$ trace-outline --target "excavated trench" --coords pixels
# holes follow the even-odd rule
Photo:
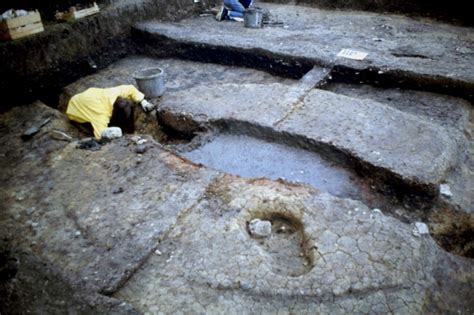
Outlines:
[[[392,181],[385,179],[381,182],[379,178],[372,176],[360,162],[329,147],[322,146],[304,138],[277,132],[272,129],[241,122],[221,120],[203,125],[188,119],[190,127],[188,134],[178,131],[172,131],[168,125],[165,129],[171,138],[182,140],[169,142],[167,146],[192,161],[220,171],[246,177],[263,177],[308,185],[338,197],[359,200],[373,209],[379,209],[383,212],[407,223],[422,221],[429,225],[431,234],[441,247],[448,251],[461,256],[473,258],[474,234],[474,218],[470,215],[458,210],[428,193],[413,191],[396,180]],[[166,111],[165,115],[169,117],[170,113]],[[292,242],[287,237],[286,242]],[[178,114],[176,119],[181,119]]]
[[[432,191],[412,187],[398,178],[389,174],[379,175],[370,165],[334,148],[301,137],[278,132],[272,129],[239,121],[220,120],[203,123],[190,117],[164,110],[159,112],[158,118],[163,129],[170,139],[179,139],[178,145],[174,140],[166,145],[190,160],[214,169],[245,177],[261,177],[305,184],[338,197],[359,200],[373,209],[378,209],[406,223],[421,221],[426,222],[430,228],[430,232],[439,245],[448,251],[458,255],[473,258],[474,234],[474,220],[472,216],[442,201],[437,194],[433,195]],[[397,78],[378,79],[372,75],[372,70],[366,73],[354,72],[351,80],[348,72],[334,68],[318,87],[341,94],[355,97],[370,98],[385,103],[400,110],[410,112],[424,119],[435,122],[445,127],[457,129],[460,121],[469,119],[460,108],[471,110],[467,91],[450,88],[436,84],[424,86],[398,78],[402,87],[394,87]],[[178,130],[167,124],[170,120],[181,121],[182,127]],[[285,69],[284,73],[301,73],[302,69],[299,64],[294,72]],[[260,68],[266,67],[260,63]]]
[[[307,185],[331,195],[360,201],[375,211],[380,211],[405,223],[424,222],[428,224],[431,235],[440,247],[453,254],[474,259],[474,216],[441,195],[431,187],[416,186],[396,174],[381,169],[360,158],[329,144],[321,143],[301,135],[282,132],[270,127],[227,118],[206,120],[166,109],[158,111],[156,119],[139,112],[135,114],[136,134],[149,134],[165,147],[195,163],[224,172],[244,177],[263,177],[284,182]],[[350,97],[375,100],[398,110],[415,115],[426,121],[466,134],[466,130],[460,126],[471,119],[465,112],[472,112],[473,92],[470,87],[453,79],[446,79],[375,68],[355,69],[344,66],[323,64],[321,68],[329,68],[325,77],[313,87]],[[315,60],[275,53],[260,49],[245,49],[201,44],[164,38],[156,45],[157,36],[132,30],[132,36],[128,34],[114,45],[115,52],[109,53],[111,44],[98,50],[90,62],[82,60],[62,64],[55,70],[32,79],[29,85],[43,92],[35,95],[54,108],[58,108],[58,90],[64,86],[64,75],[58,75],[53,72],[68,73],[68,83],[96,71],[95,61],[102,67],[125,56],[129,51],[155,57],[165,57],[260,70],[280,78],[301,79],[314,67]],[[271,237],[263,239],[252,239],[272,260],[271,268],[274,273],[287,277],[299,277],[311,271],[314,266],[314,244],[307,238],[304,223],[271,205],[266,210],[251,214],[253,219],[269,220],[272,224]],[[10,254],[0,253],[0,275],[9,277],[17,271],[16,261],[6,261]],[[400,58],[426,58],[422,55],[399,55]],[[183,75],[190,70],[182,68]],[[17,82],[24,84],[30,78]],[[50,75],[53,80],[43,80]]]
[[[250,125],[244,122],[226,121],[211,121],[206,123],[165,110],[158,112],[158,120],[161,126],[160,131],[151,131],[155,139],[193,161],[226,172],[247,177],[265,177],[302,183],[339,197],[360,200],[373,209],[378,209],[405,222],[423,221],[429,224],[432,235],[444,249],[463,256],[472,257],[474,223],[471,216],[439,200],[438,192],[426,187],[415,187],[394,175],[385,173],[345,152],[305,138],[278,132],[266,127]],[[318,88],[353,97],[370,98],[406,112],[410,112],[446,127],[456,128],[456,124],[465,118],[460,108],[469,108],[473,99],[472,91],[467,87],[452,80],[443,80],[436,78],[419,78],[410,73],[387,72],[374,68],[358,70],[336,65],[329,71],[327,76],[317,84]],[[143,53],[157,57],[176,57],[180,59],[258,69],[285,78],[300,79],[313,68],[314,61],[270,53],[260,50],[242,50],[223,47],[210,47],[163,38],[160,48],[147,44],[156,40],[156,36],[134,31],[133,37]],[[142,128],[146,118],[140,117],[136,121],[137,132],[150,131],[150,127]],[[178,129],[164,122],[173,120],[185,126]],[[445,99],[456,99],[454,106],[443,106]],[[421,99],[422,106],[412,106]],[[436,107],[430,107],[434,99]],[[397,102],[401,97],[403,102]]]
[[[221,119],[203,122],[200,118],[160,109],[157,114],[159,128],[150,122],[150,117],[139,113],[135,117],[136,132],[150,134],[159,142],[192,161],[217,170],[245,177],[263,177],[308,185],[338,197],[359,200],[372,209],[378,209],[406,223],[421,221],[429,225],[431,234],[441,247],[455,254],[473,258],[474,235],[474,222],[473,217],[440,200],[437,193],[423,187],[413,187],[393,174],[387,173],[334,147],[296,135],[279,132],[273,129],[241,121]],[[461,98],[454,97],[459,91],[443,87],[439,84],[422,86],[404,78],[391,77],[389,81],[378,76],[371,70],[359,72],[335,67],[315,86],[340,94],[358,98],[370,98],[406,112],[410,112],[426,120],[457,130],[460,123],[470,118],[464,114],[470,107],[465,91],[461,91]],[[267,56],[268,60],[259,58],[258,55],[246,60],[246,67],[252,68],[252,60],[259,63],[258,69],[270,70],[284,76],[301,78],[310,69],[309,65],[297,62],[284,62],[280,59],[274,60]],[[224,59],[235,65],[241,65],[244,58],[240,56],[234,60],[231,54]],[[402,86],[393,87],[398,80]]]

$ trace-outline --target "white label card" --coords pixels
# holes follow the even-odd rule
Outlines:
[[[341,57],[354,60],[361,60],[365,59],[368,55],[368,53],[353,50],[349,49],[343,49],[336,55],[339,57]]]

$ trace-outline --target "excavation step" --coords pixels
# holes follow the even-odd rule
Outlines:
[[[367,84],[341,83],[332,82],[326,85],[322,88],[334,93],[362,99],[369,99],[386,104],[401,111],[413,114],[430,122],[449,128],[453,128],[462,131],[468,128],[470,113],[473,108],[471,103],[461,98],[422,91],[408,90],[397,88],[384,88],[372,86]]]
[[[176,113],[165,117],[194,117],[203,122],[213,120],[239,120],[270,128],[283,133],[307,139],[308,144],[313,140],[313,146],[322,146],[339,152],[344,156],[355,159],[370,171],[373,176],[382,176],[397,177],[411,185],[418,186],[432,193],[437,193],[439,183],[443,180],[446,171],[456,163],[457,143],[443,127],[428,122],[375,101],[356,99],[316,89],[306,94],[296,93],[294,88],[276,84],[268,85],[248,84],[237,86],[233,84],[223,84],[218,87],[199,86],[185,91],[181,91],[164,98],[161,103],[161,111]],[[189,125],[177,118],[173,118],[162,122],[184,132]]]
[[[433,185],[432,189],[437,189],[437,185],[442,181],[448,169],[455,164],[458,151],[457,143],[445,129],[437,125],[426,122],[412,115],[401,112],[386,105],[368,100],[355,99],[320,90],[314,90],[304,99],[305,105],[280,124],[279,130],[290,133],[304,135],[310,139],[333,146],[362,161],[388,170],[401,176],[403,180],[417,184]]]
[[[268,68],[275,68],[276,63],[284,69],[286,65],[301,66],[308,71],[313,63],[326,66],[336,65],[353,69],[377,69],[376,73],[398,77],[401,82],[408,80],[422,84],[431,82],[442,88],[448,86],[467,96],[474,94],[474,74],[471,70],[474,59],[472,47],[472,32],[470,28],[459,27],[426,21],[421,21],[399,16],[381,15],[364,12],[342,11],[326,11],[308,7],[268,4],[261,5],[269,11],[273,18],[283,23],[283,27],[265,27],[261,29],[246,29],[241,23],[225,22],[218,22],[212,17],[199,17],[182,21],[178,24],[150,21],[137,24],[135,35],[144,53],[154,54],[158,56],[169,55],[199,60],[221,63],[249,65],[260,68],[264,62],[269,63]],[[367,53],[367,57],[361,61],[338,57],[338,53],[343,49],[350,49]],[[287,66],[284,72],[292,72]]]

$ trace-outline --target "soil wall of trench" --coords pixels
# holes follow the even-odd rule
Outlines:
[[[30,37],[8,42],[0,42],[0,92],[3,97],[0,107],[0,112],[4,112],[13,106],[28,103],[36,99],[40,99],[51,106],[55,106],[62,87],[82,77],[107,66],[114,62],[135,51],[131,38],[131,29],[133,24],[139,21],[152,18],[171,21],[182,19],[204,9],[190,0],[158,0],[154,1],[146,0],[136,1],[117,0],[104,2],[109,4],[102,7],[101,13],[70,23],[55,23],[44,21],[45,31]],[[215,3],[207,1],[209,6]]]

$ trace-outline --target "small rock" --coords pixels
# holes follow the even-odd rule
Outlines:
[[[124,192],[124,189],[121,187],[117,188],[116,188],[111,192],[114,194],[118,194]]]
[[[420,235],[427,234],[429,234],[429,230],[428,226],[424,223],[420,222],[416,222],[415,225],[415,227],[417,231]]]
[[[372,209],[373,212],[380,214],[382,214],[382,211],[379,209],[377,208]]]
[[[159,250],[156,250],[155,253],[156,255],[161,256],[162,254],[163,253]]]
[[[147,150],[147,146],[144,144],[139,144],[141,145],[137,145],[135,149],[135,153],[140,154],[144,154]]]
[[[103,131],[101,135],[102,139],[109,140],[122,137],[122,132],[121,128],[117,127],[108,127]]]
[[[135,143],[135,144],[139,142],[138,141],[142,140],[141,137],[137,136],[133,136],[129,139],[131,139],[131,141]]]
[[[251,235],[258,238],[263,238],[268,237],[271,233],[272,228],[272,224],[271,222],[267,220],[253,219],[249,224],[249,230]]]
[[[453,195],[450,189],[450,186],[446,184],[441,184],[439,188],[440,193],[444,196],[449,198],[453,196]]]

